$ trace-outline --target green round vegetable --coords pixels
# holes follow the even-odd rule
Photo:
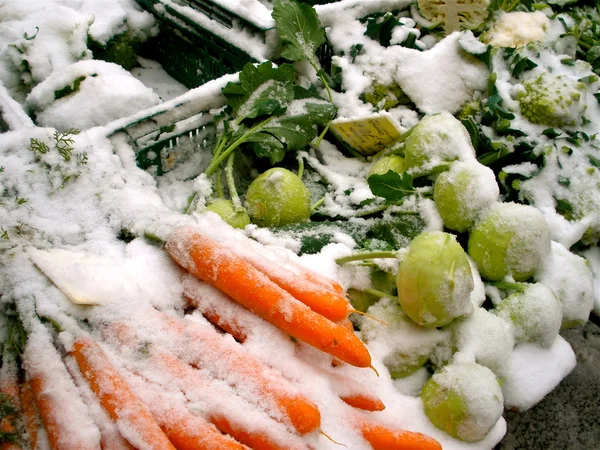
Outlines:
[[[469,296],[474,287],[473,275],[465,252],[453,235],[442,232],[424,232],[412,241],[405,257],[399,266],[397,280],[399,302],[406,314],[415,322],[420,325],[430,327],[439,327],[450,323],[454,318],[469,314],[474,310]]]
[[[252,222],[262,227],[273,227],[306,221],[310,218],[311,211],[310,204],[310,192],[297,175],[283,168],[272,168],[258,176],[250,185],[246,193],[246,206]]]
[[[494,281],[501,280],[508,276],[517,281],[523,281],[529,278],[534,274],[550,251],[551,237],[549,228],[541,212],[533,206],[524,205],[513,203],[495,203],[475,225],[471,230],[468,245],[468,253],[475,263],[483,278]]]
[[[540,283],[528,284],[523,292],[517,292],[506,297],[498,307],[493,310],[496,315],[510,324],[517,342],[531,342],[536,343],[543,347],[550,347],[555,340],[561,327],[562,319],[562,306],[551,289]]]
[[[451,162],[458,160],[470,160],[475,159],[475,153],[468,132],[461,122],[451,114],[445,112],[425,116],[411,131],[405,142],[404,147],[406,170],[414,176],[421,176],[438,173],[446,169]]]
[[[376,161],[372,166],[368,174],[370,176],[376,174],[386,174],[390,170],[394,171],[398,173],[404,173],[405,167],[404,158],[398,155],[388,155]]]
[[[246,211],[237,211],[234,206],[231,200],[221,199],[217,199],[204,209],[207,211],[211,211],[219,215],[223,220],[234,228],[243,228],[250,223],[250,217]]]
[[[446,227],[459,232],[463,232],[470,228],[481,211],[495,203],[499,196],[499,188],[493,171],[475,160],[453,163],[449,170],[440,174],[434,184],[434,201]]]
[[[473,442],[482,441],[501,417],[504,409],[503,404],[504,400],[500,386],[494,374],[490,369],[475,363],[453,363],[445,366],[425,383],[420,395],[424,405],[425,413],[434,425],[452,436],[463,441]]]

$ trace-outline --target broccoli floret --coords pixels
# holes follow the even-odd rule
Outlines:
[[[583,101],[586,84],[561,75],[554,76],[548,73],[544,73],[538,77],[524,82],[522,91],[517,94],[516,98],[519,103],[522,115],[532,123],[559,127],[572,126],[576,125],[586,107]]]
[[[369,103],[379,110],[382,109],[386,111],[399,105],[404,105],[410,103],[410,100],[402,90],[397,83],[394,82],[389,86],[377,83],[374,83],[370,89],[363,94],[363,98],[365,102]]]

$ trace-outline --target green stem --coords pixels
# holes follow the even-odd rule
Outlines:
[[[315,147],[318,148],[325,135],[329,129],[331,121],[329,121],[321,133],[318,137],[316,142],[315,143]]]
[[[235,211],[239,212],[244,210],[237,192],[233,172],[233,165],[235,157],[236,152],[231,152],[228,158],[227,163],[225,169],[225,175],[228,189],[231,200]]]
[[[221,169],[217,169],[215,176],[215,188],[216,194],[219,199],[224,199],[225,197],[223,189],[222,182]]]
[[[243,135],[230,145],[217,156],[212,158],[213,159],[206,171],[206,174],[209,178],[220,165],[229,155],[232,152],[240,145],[245,142],[248,137],[264,126],[276,116],[271,116],[251,128],[243,134]]]
[[[183,214],[189,214],[191,207],[198,194],[198,192],[194,192],[193,194],[188,197],[188,200],[186,206],[183,211]]]
[[[526,289],[527,285],[526,283],[512,282],[500,281],[496,281],[494,282],[490,282],[491,285],[504,290],[514,290],[521,293]]]
[[[323,196],[316,202],[311,206],[311,211],[313,211],[317,209],[320,205],[324,203],[326,197],[324,196]]]
[[[304,160],[301,156],[297,158],[299,167],[298,169],[298,173],[297,174],[298,178],[302,179],[303,174],[304,170]]]
[[[397,299],[397,297],[383,291],[382,291],[375,289],[366,289],[362,291],[362,292],[375,296],[379,298],[384,298]]]
[[[335,261],[338,265],[342,265],[346,263],[356,261],[360,261],[366,259],[391,258],[397,258],[397,252],[391,251],[374,251],[372,252],[365,252],[359,253],[336,259]]]

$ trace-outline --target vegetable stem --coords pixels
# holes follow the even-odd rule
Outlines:
[[[398,253],[394,251],[374,251],[372,252],[365,252],[359,253],[336,259],[335,261],[338,265],[342,265],[346,263],[356,261],[360,261],[366,259],[391,258],[397,258]]]
[[[227,163],[225,169],[225,175],[228,189],[231,200],[235,211],[238,212],[244,211],[242,204],[236,189],[234,177],[233,172],[233,165],[235,157],[236,152],[231,152],[228,158]]]
[[[230,153],[234,151],[238,146],[245,142],[248,137],[264,126],[276,116],[271,116],[259,123],[254,126],[247,131],[239,138],[230,145],[224,150],[216,154],[206,171],[206,175],[210,177],[224,160],[228,157]]]

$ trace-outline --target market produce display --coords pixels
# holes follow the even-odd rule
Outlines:
[[[575,353],[560,335],[561,329],[581,326],[600,311],[600,14],[598,2],[553,0],[537,2],[393,0],[309,2],[290,0],[214,0],[203,3],[167,0],[0,2],[0,347],[0,446],[4,449],[421,449],[492,450],[506,433],[505,409],[528,410],[550,393],[575,366]],[[250,59],[243,67],[191,90],[176,81],[177,73],[153,60],[152,43],[176,26],[169,16],[207,30],[213,43],[236,47]]]

